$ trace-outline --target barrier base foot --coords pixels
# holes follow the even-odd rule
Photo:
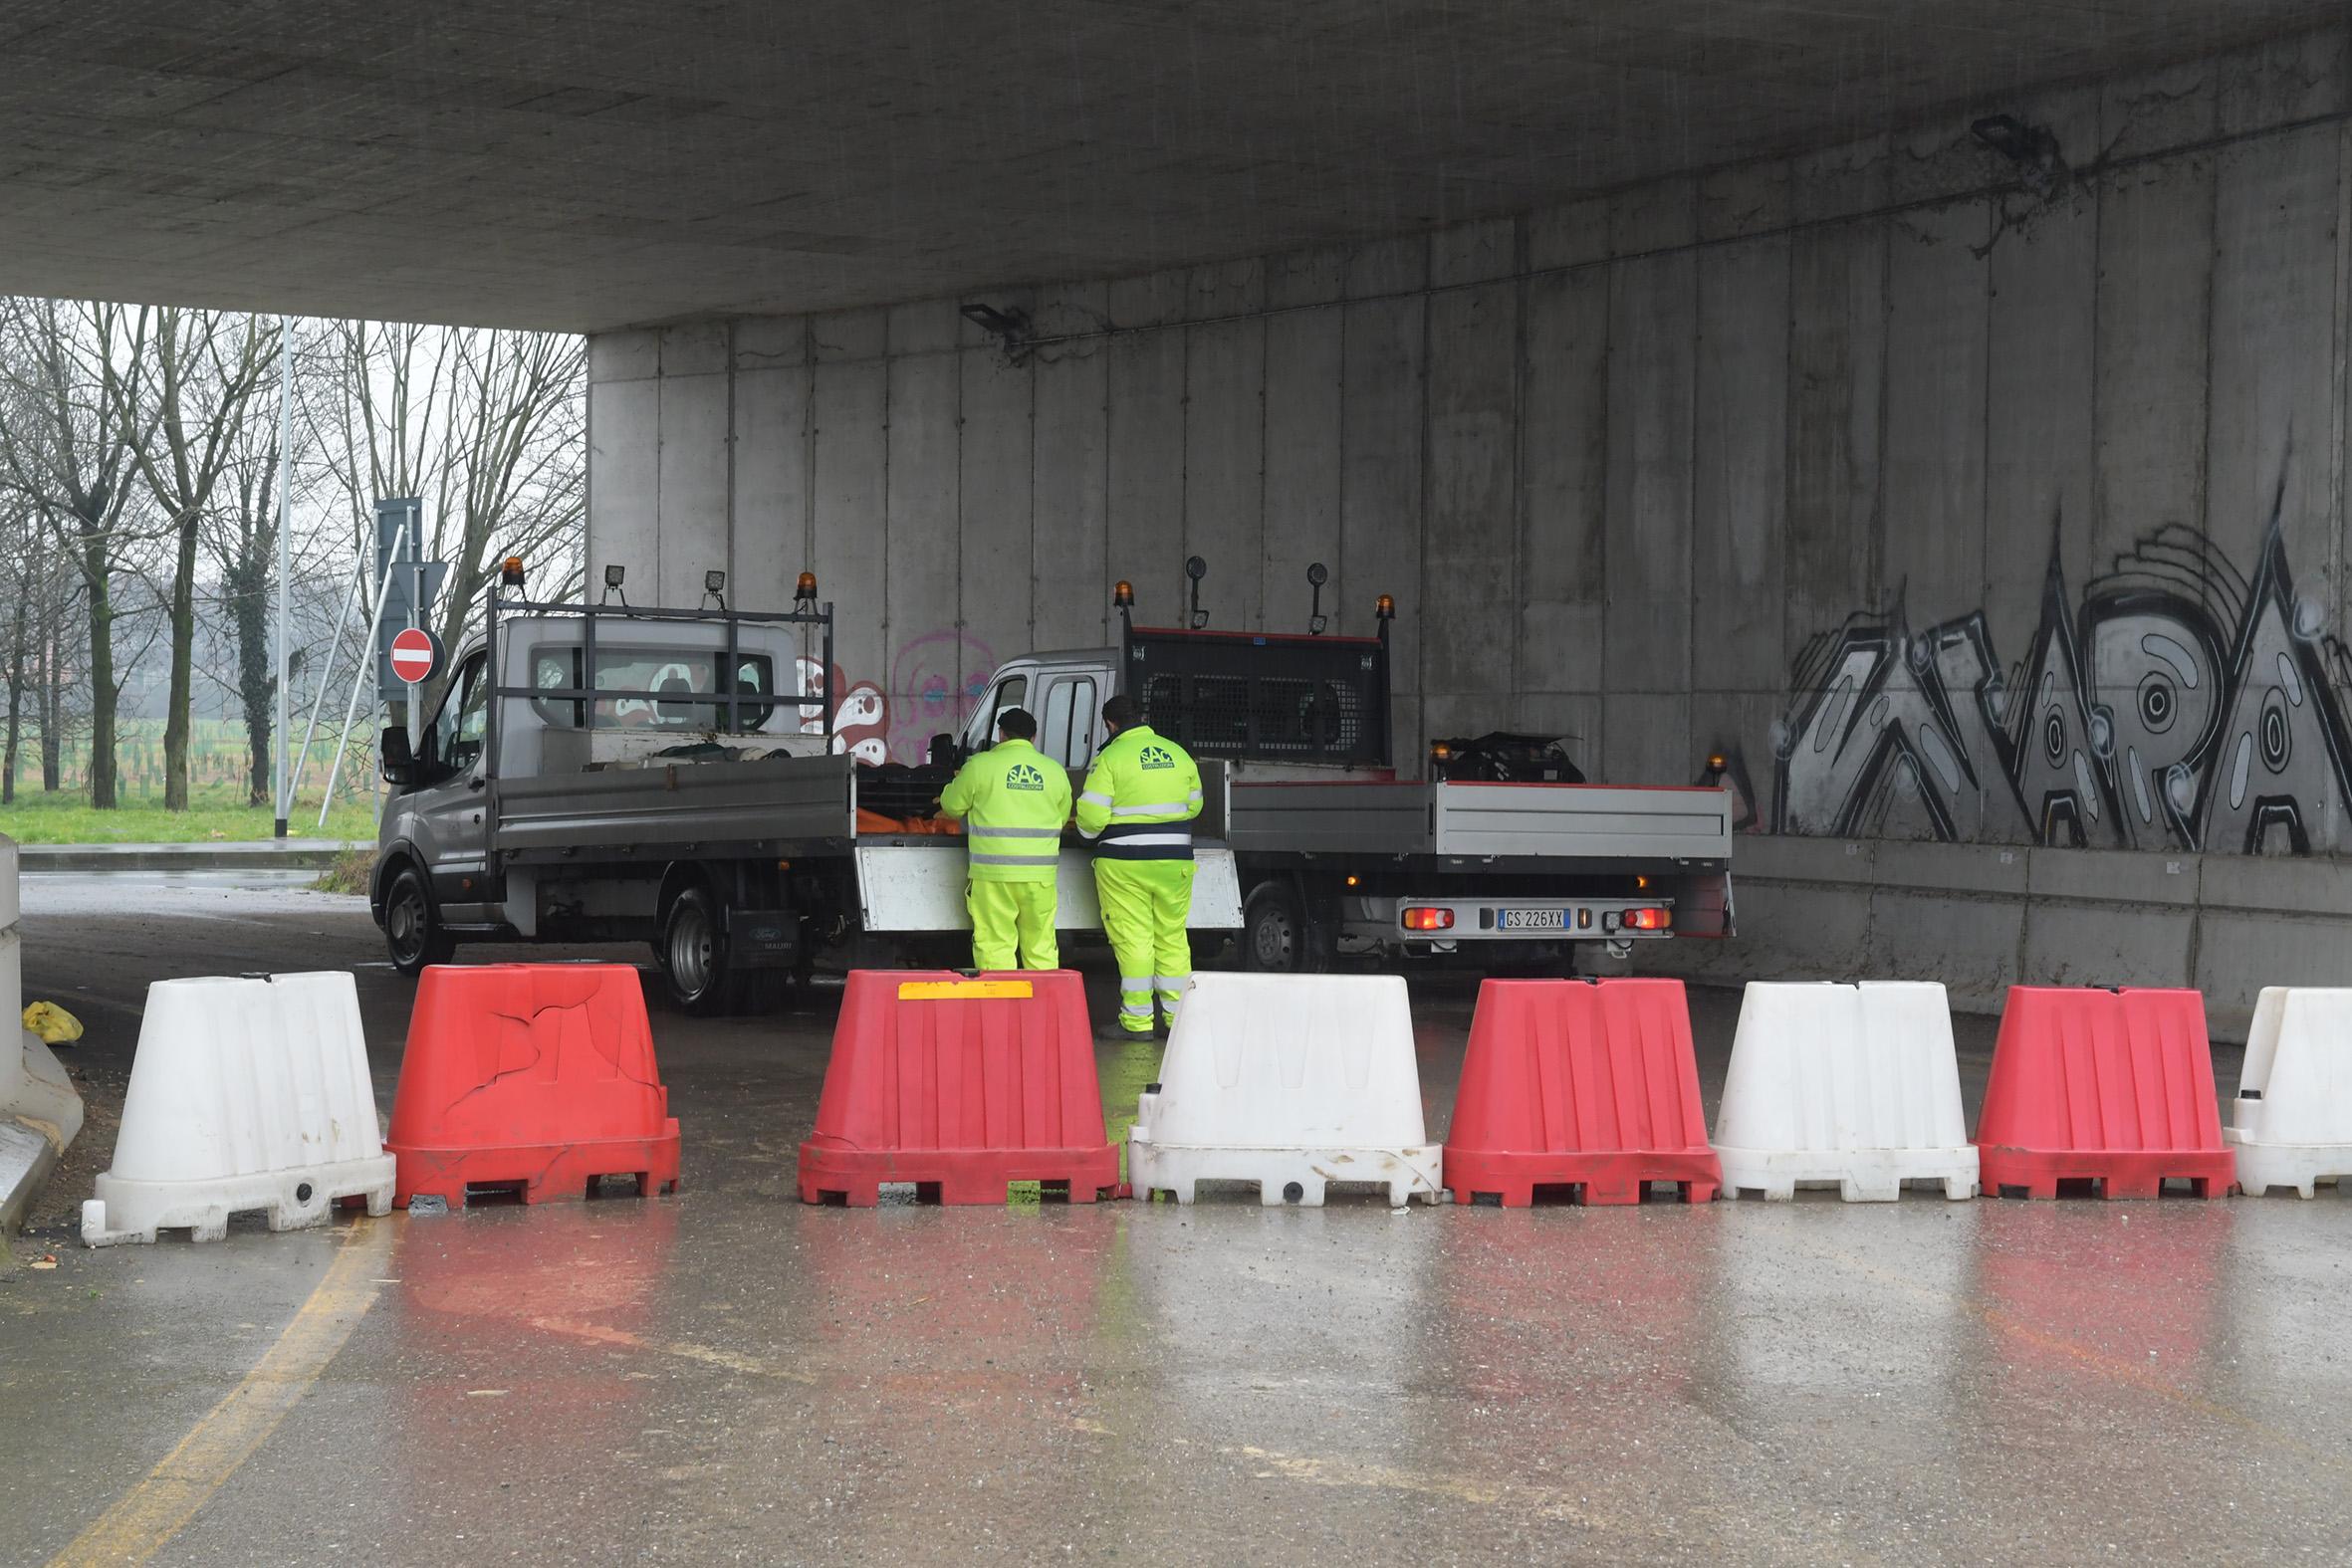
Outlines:
[[[2051,1151],[1982,1147],[1980,1186],[1987,1195],[2048,1202],[2063,1196],[2082,1196],[2108,1200],[2145,1200],[2163,1197],[2168,1182],[2182,1182],[2192,1198],[2207,1200],[2227,1196],[2237,1184],[2236,1166],[2231,1152]]]
[[[399,1168],[394,1204],[406,1209],[416,1197],[439,1198],[453,1212],[490,1197],[513,1197],[528,1205],[589,1198],[601,1179],[634,1179],[640,1197],[678,1191],[680,1134],[673,1119],[661,1137],[602,1140],[498,1149],[439,1149],[405,1146],[390,1148]]]
[[[1166,1194],[1179,1205],[1193,1205],[1203,1182],[1254,1185],[1263,1208],[1324,1207],[1333,1189],[1378,1194],[1395,1210],[1415,1201],[1431,1204],[1439,1202],[1439,1148],[1427,1145],[1386,1148],[1275,1148],[1248,1146],[1162,1145],[1151,1141],[1138,1127],[1129,1137],[1129,1181],[1138,1195]]]
[[[1973,1199],[1978,1192],[1979,1158],[1973,1145],[1955,1147],[1830,1150],[1762,1149],[1718,1146],[1726,1198],[1736,1199],[1747,1194],[1761,1195],[1766,1202],[1789,1202],[1800,1189],[1836,1189],[1843,1203],[1897,1202],[1905,1188],[1940,1189],[1950,1201]]]
[[[110,1172],[96,1179],[97,1196],[82,1205],[81,1232],[85,1244],[93,1247],[128,1243],[152,1244],[163,1231],[186,1231],[195,1242],[224,1240],[232,1215],[260,1213],[273,1232],[323,1226],[336,1210],[362,1203],[371,1216],[388,1215],[394,1195],[393,1161],[387,1156],[291,1171],[272,1172],[205,1182],[143,1182],[117,1178]]]
[[[2352,1144],[2285,1144],[2253,1142],[2242,1138],[2235,1128],[2225,1128],[2225,1137],[2235,1150],[2238,1185],[2245,1196],[2260,1197],[2275,1189],[2288,1189],[2304,1200],[2313,1199],[2319,1186],[2336,1186],[2341,1193],[2352,1187]]]
[[[1101,1149],[994,1151],[878,1152],[823,1149],[806,1143],[801,1148],[798,1186],[803,1203],[867,1208],[878,1206],[883,1187],[911,1187],[916,1203],[950,1206],[1004,1206],[1010,1185],[1035,1181],[1049,1199],[1086,1205],[1118,1196],[1117,1146],[1105,1144]]]
[[[1632,1206],[1658,1196],[1690,1205],[1713,1202],[1724,1182],[1720,1165],[1712,1151],[1642,1151],[1599,1154],[1527,1154],[1448,1150],[1445,1154],[1444,1178],[1458,1205],[1490,1201],[1507,1208],[1526,1208],[1540,1202],[1563,1202],[1584,1207]]]

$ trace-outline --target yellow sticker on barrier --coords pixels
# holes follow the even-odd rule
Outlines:
[[[901,1001],[931,1000],[1030,999],[1034,996],[1032,983],[1025,980],[972,980],[944,982],[906,982],[899,985],[897,995]]]

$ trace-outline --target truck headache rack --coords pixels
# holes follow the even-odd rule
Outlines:
[[[1147,723],[1200,758],[1381,768],[1389,762],[1388,650],[1384,638],[1349,638],[1127,627],[1122,638],[1126,688],[1141,702]]]
[[[582,721],[576,728],[596,730],[599,706],[633,700],[664,708],[690,707],[712,709],[710,729],[741,734],[744,710],[818,709],[828,741],[836,708],[833,686],[833,604],[800,596],[792,611],[770,612],[536,601],[503,596],[495,580],[487,593],[488,698],[484,777],[497,778],[499,728],[504,702],[511,699],[571,705]],[[604,619],[632,622],[716,622],[726,627],[726,642],[719,652],[717,690],[706,692],[609,687],[597,685],[597,624]],[[505,653],[498,635],[501,614],[521,614],[581,621],[581,651],[576,686],[507,685],[503,680]],[[786,694],[786,671],[775,671],[777,691],[746,690],[736,677],[743,656],[737,632],[744,625],[802,624],[821,628],[823,684],[819,695]],[[790,684],[800,685],[796,670]]]

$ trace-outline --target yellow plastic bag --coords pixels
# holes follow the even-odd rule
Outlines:
[[[22,1026],[50,1045],[69,1044],[79,1040],[84,1032],[84,1026],[77,1017],[54,1002],[36,1002],[26,1006],[22,1012]]]

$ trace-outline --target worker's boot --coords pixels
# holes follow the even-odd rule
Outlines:
[[[1152,1030],[1128,1030],[1115,1016],[1096,1023],[1093,1028],[1093,1036],[1097,1041],[1109,1042],[1148,1041],[1154,1037]]]

